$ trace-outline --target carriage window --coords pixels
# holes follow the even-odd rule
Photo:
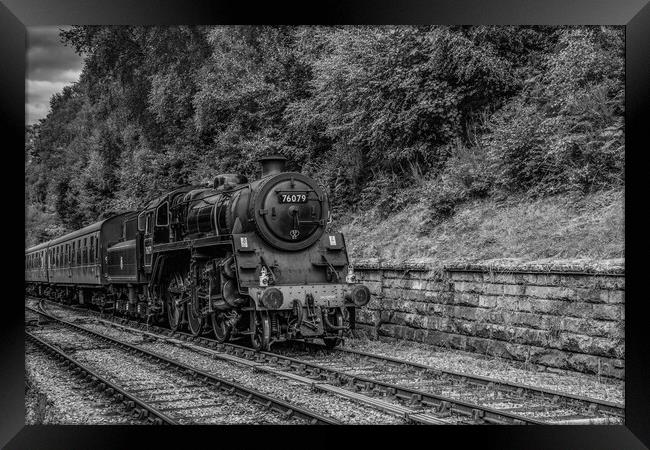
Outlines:
[[[99,254],[99,239],[97,238],[95,242],[95,252],[97,260],[99,260],[100,255]]]
[[[149,212],[146,216],[146,220],[145,231],[146,234],[150,234],[151,232],[151,218],[152,214],[150,213]]]
[[[90,239],[90,255],[89,259],[92,264],[94,261],[94,236],[91,236]]]
[[[87,238],[84,238],[83,243],[83,260],[84,264],[88,263],[88,253],[87,242]]]

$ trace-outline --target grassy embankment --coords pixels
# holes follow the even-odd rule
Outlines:
[[[455,214],[426,232],[422,232],[422,223],[429,211],[423,201],[379,221],[374,210],[365,211],[356,214],[340,226],[345,235],[353,259],[372,258],[395,261],[405,260],[440,263],[451,261],[481,262],[498,259],[513,263],[546,260],[567,260],[587,264],[593,262],[624,257],[624,191],[610,190],[579,196],[561,195],[534,200],[518,197],[510,197],[502,201],[491,199],[472,201],[459,206]]]

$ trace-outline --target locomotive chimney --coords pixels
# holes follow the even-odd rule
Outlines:
[[[277,174],[283,172],[285,169],[286,158],[284,156],[277,154],[273,154],[275,155],[265,156],[258,159],[261,164],[262,172],[262,177],[269,175]]]

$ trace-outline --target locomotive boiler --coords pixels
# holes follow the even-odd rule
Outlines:
[[[249,336],[255,349],[268,349],[274,342],[297,338],[322,338],[328,347],[338,345],[345,329],[354,325],[355,309],[365,305],[371,297],[366,286],[355,283],[343,235],[330,229],[331,218],[327,194],[314,180],[300,173],[284,171],[286,159],[278,154],[261,158],[262,177],[251,182],[239,174],[217,175],[211,187],[185,186],[174,190],[148,203],[141,212],[123,215],[121,236],[114,241],[97,238],[97,242],[106,242],[106,246],[97,250],[104,257],[99,263],[101,274],[98,280],[99,288],[68,283],[64,297],[70,297],[70,288],[79,290],[81,297],[112,311],[155,318],[164,317],[172,329],[187,327],[192,334],[199,335],[211,330],[219,342]],[[63,286],[35,283],[60,292]]]

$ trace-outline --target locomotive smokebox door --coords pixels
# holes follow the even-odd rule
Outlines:
[[[327,199],[320,187],[309,178],[301,174],[292,172],[285,172],[267,178],[264,183],[254,194],[252,205],[257,230],[264,239],[275,248],[287,251],[303,250],[316,242],[323,233],[329,212]]]

